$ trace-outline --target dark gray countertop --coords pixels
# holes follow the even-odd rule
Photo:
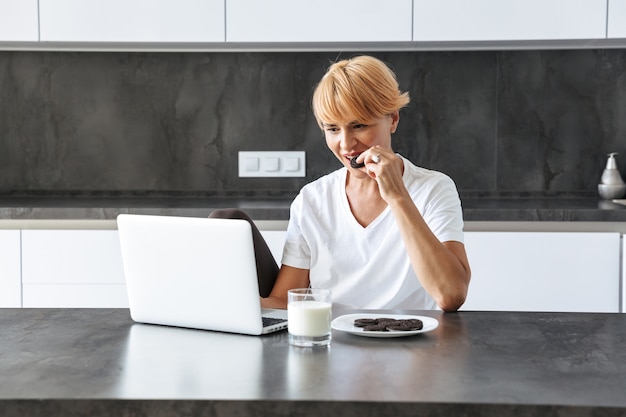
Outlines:
[[[626,206],[606,200],[602,200],[594,197],[586,198],[552,197],[534,198],[489,197],[485,198],[472,197],[462,199],[464,217],[466,221],[597,221],[626,221]]]
[[[127,309],[4,309],[0,311],[0,414],[9,416],[148,415],[166,416],[295,415],[379,416],[452,415],[494,416],[626,416],[626,314],[475,312],[445,313],[433,311],[411,313],[436,317],[441,323],[435,331],[411,337],[388,339],[370,339],[334,331],[330,349],[306,349],[289,347],[286,332],[257,337],[131,323]]]
[[[10,197],[0,198],[0,219],[69,219],[112,220],[122,213],[164,215],[175,215],[195,217],[205,217],[213,210],[223,208],[240,208],[244,210],[255,220],[289,220],[289,208],[293,198],[202,197],[157,197],[151,196],[129,197],[90,197],[78,196],[62,197]]]
[[[215,208],[236,207],[244,209],[254,220],[289,220],[289,207],[293,197],[280,196],[263,198],[258,196],[250,197],[156,197],[152,196],[128,197],[87,197],[83,196],[45,197],[0,197],[0,219],[115,219],[119,213],[129,213],[192,216],[204,217]],[[465,221],[558,221],[581,222],[619,222],[626,221],[626,206],[592,197],[529,197],[525,198],[507,197],[491,197],[461,196]]]

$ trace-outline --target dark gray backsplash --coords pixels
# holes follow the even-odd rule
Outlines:
[[[36,191],[196,193],[295,194],[302,185],[340,166],[326,147],[309,106],[313,88],[332,60],[356,53],[218,53],[0,52],[0,194]],[[401,112],[401,123],[394,139],[394,148],[417,164],[450,174],[462,193],[490,194],[543,193],[595,193],[608,151],[617,151],[620,170],[626,173],[626,51],[619,50],[400,52],[371,53],[389,63],[397,73],[401,88],[411,94],[411,105]],[[307,178],[238,178],[237,151],[304,150],[307,154]]]

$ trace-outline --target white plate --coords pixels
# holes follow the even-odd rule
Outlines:
[[[331,326],[335,330],[347,332],[356,335],[361,336],[381,338],[385,338],[409,336],[427,332],[434,330],[438,327],[439,323],[437,319],[425,316],[409,315],[360,313],[358,314],[351,314],[339,316],[332,321]],[[423,323],[423,328],[419,330],[407,331],[367,331],[362,328],[354,326],[354,320],[358,318],[383,318],[406,319],[420,319]]]

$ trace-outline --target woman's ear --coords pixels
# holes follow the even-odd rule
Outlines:
[[[391,118],[392,121],[390,129],[390,133],[394,134],[398,126],[399,120],[399,113],[400,112],[396,111],[390,114]]]

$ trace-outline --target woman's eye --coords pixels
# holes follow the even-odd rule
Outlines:
[[[367,127],[367,125],[363,124],[356,124],[352,127],[355,129],[362,129]]]

